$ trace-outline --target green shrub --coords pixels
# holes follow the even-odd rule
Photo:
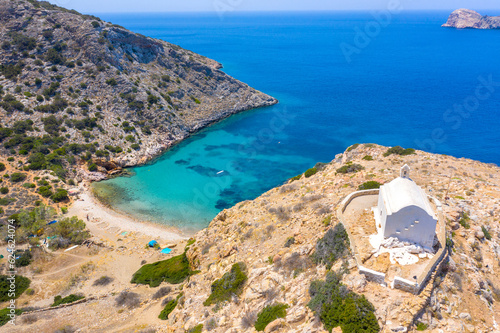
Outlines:
[[[3,171],[7,170],[6,169],[6,167],[4,163],[0,163],[0,172]]]
[[[258,331],[264,331],[267,325],[273,321],[279,318],[286,318],[286,310],[289,306],[285,304],[281,303],[275,303],[277,304],[267,306],[258,314],[257,319],[255,323],[255,329]]]
[[[96,21],[92,21],[91,23],[94,28],[99,28],[100,26],[100,24]]]
[[[326,264],[328,268],[332,266],[338,259],[344,258],[348,255],[350,251],[349,247],[350,243],[348,235],[344,227],[340,222],[335,227],[328,230],[323,237],[317,241],[315,251],[313,258],[316,263],[321,263]]]
[[[318,172],[318,169],[315,167],[308,169],[304,174],[305,177],[308,178],[312,176]]]
[[[415,149],[411,148],[404,149],[404,148],[400,146],[397,146],[390,148],[384,153],[384,157],[386,157],[393,154],[404,156],[407,155],[415,154]]]
[[[302,174],[301,174],[299,175],[298,175],[294,177],[290,178],[290,182],[292,182],[298,180],[302,178]]]
[[[46,163],[45,154],[39,152],[37,153],[31,154],[29,158],[28,159],[28,164],[29,162],[28,168],[31,170],[41,170],[45,168],[46,167]]]
[[[107,84],[114,87],[114,85],[115,87],[118,83],[115,78],[111,78],[107,80],[106,79],[106,84]]]
[[[92,172],[94,172],[98,170],[97,165],[94,163],[92,163],[88,165],[88,170]]]
[[[178,303],[179,298],[182,297],[182,293],[176,297],[176,299],[169,300],[167,303],[164,308],[161,312],[158,318],[162,320],[167,320],[170,314],[176,307]]]
[[[32,258],[31,251],[27,250],[23,251],[16,251],[16,256],[19,255],[19,258],[16,260],[15,265],[17,267],[23,267],[27,266],[32,262]]]
[[[140,145],[136,143],[135,143],[131,145],[131,148],[135,150],[139,150],[140,149]]]
[[[5,198],[0,198],[0,206],[6,206],[10,204],[11,203],[9,199]]]
[[[427,330],[428,326],[427,324],[420,322],[416,325],[416,330],[419,331],[423,331]]]
[[[51,186],[49,185],[47,186],[42,186],[38,188],[37,192],[44,197],[47,198],[53,195],[53,191],[51,190]]]
[[[32,37],[29,37],[17,32],[11,32],[9,34],[12,39],[12,44],[17,46],[17,48],[19,52],[28,51],[35,49],[36,45],[36,39]]]
[[[467,212],[463,211],[465,212],[462,212],[460,217],[459,224],[466,229],[470,229],[470,218]]]
[[[132,277],[131,283],[142,284],[147,284],[151,287],[157,287],[164,281],[168,282],[172,284],[177,284],[183,282],[188,277],[198,272],[190,270],[190,265],[185,253],[166,260],[142,266]]]
[[[22,67],[18,65],[10,64],[0,64],[0,73],[7,79],[16,79],[18,75],[22,73]]]
[[[1,187],[0,189],[0,193],[2,194],[6,194],[10,192],[9,191],[8,187]]]
[[[364,167],[362,165],[350,163],[347,163],[347,164],[337,169],[336,172],[339,173],[343,174],[359,172],[359,171],[364,170]]]
[[[197,325],[191,328],[186,332],[188,333],[201,333],[203,329],[203,324],[198,324],[200,325]]]
[[[346,151],[349,152],[357,148],[360,144],[356,143],[357,144],[354,144],[349,147],[348,147]]]
[[[239,262],[234,264],[229,272],[225,273],[221,278],[213,282],[211,286],[211,294],[203,304],[206,306],[217,303],[230,300],[233,294],[236,295],[240,295],[243,290],[243,287],[248,278],[245,272],[246,268],[245,264],[243,262]]]
[[[288,237],[284,245],[285,248],[289,248],[291,245],[295,244],[295,239],[292,235],[292,237]]]
[[[361,296],[347,289],[341,282],[342,275],[334,272],[329,272],[325,281],[316,280],[311,282],[309,289],[311,300],[307,306],[313,311],[323,324],[325,329],[331,332],[333,328],[340,326],[343,333],[375,333],[381,331],[378,322],[374,313],[375,309],[371,303],[366,299],[364,295]]]
[[[50,306],[53,307],[64,304],[72,303],[85,298],[83,295],[77,294],[72,294],[63,298],[61,297],[63,296],[58,295],[54,297],[54,303]]]
[[[376,189],[380,188],[380,187],[382,184],[376,181],[369,181],[364,183],[360,185],[359,184],[358,190],[363,190]]]
[[[29,286],[31,282],[28,278],[19,275],[15,275],[15,293],[14,297],[9,296],[10,284],[10,280],[8,280],[8,276],[4,275],[0,275],[0,302],[8,301],[11,299],[17,299]]]
[[[363,160],[372,161],[373,159],[374,158],[370,155],[367,155],[363,157]]]
[[[481,227],[481,228],[484,235],[487,240],[491,240],[492,238],[492,237],[488,229],[484,226]]]
[[[12,313],[11,312],[9,308],[5,308],[1,310],[0,311],[0,326],[2,326],[8,323],[11,319],[12,318],[8,315]],[[12,311],[18,316],[23,312],[21,309],[16,309]]]
[[[152,105],[153,104],[159,103],[160,99],[156,96],[151,94],[149,95],[148,95],[147,99],[148,103]]]
[[[57,64],[61,64],[61,65],[65,63],[65,58],[61,55],[59,51],[54,48],[50,48],[46,53],[45,58],[46,61],[50,63]]]
[[[7,94],[0,103],[0,106],[6,110],[4,111],[11,112],[12,112],[16,110],[19,111],[23,111],[25,107],[24,107],[23,103],[22,103],[16,99],[13,95],[9,94]]]
[[[49,233],[50,236],[58,236],[58,239],[62,239],[66,240],[71,244],[80,244],[90,237],[89,231],[85,230],[86,224],[75,216],[67,217],[58,221],[58,222],[51,226]],[[70,244],[54,244],[55,247],[66,247]]]
[[[54,193],[51,197],[52,200],[57,203],[68,199],[68,194],[67,190],[63,189],[59,188],[61,189],[57,189],[56,193]]]
[[[23,173],[13,173],[10,178],[12,182],[16,183],[24,181],[27,177],[27,175]]]

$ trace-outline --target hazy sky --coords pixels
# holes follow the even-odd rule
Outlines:
[[[293,10],[368,10],[385,9],[393,3],[400,3],[403,9],[412,10],[453,10],[459,8],[468,8],[480,11],[489,10],[486,14],[495,14],[496,10],[500,13],[500,0],[50,0],[50,2],[68,8],[75,9],[84,13],[125,12],[160,12],[183,11],[266,11]]]

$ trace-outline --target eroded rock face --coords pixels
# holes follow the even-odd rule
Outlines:
[[[500,29],[500,16],[484,16],[472,10],[466,9],[458,9],[453,12],[449,17],[447,23],[444,24],[443,27],[448,27],[462,29]]]
[[[91,157],[108,171],[117,167],[129,167],[144,163],[204,127],[238,112],[277,103],[276,99],[254,89],[219,70],[223,66],[215,61],[164,41],[147,37],[89,15],[85,15],[43,2],[20,0],[0,1],[0,77],[3,95],[12,95],[18,100],[18,106],[0,105],[0,115],[3,127],[11,127],[17,121],[30,119],[39,131],[27,131],[28,136],[40,136],[57,132],[47,133],[42,119],[52,114],[59,122],[59,127],[64,127],[58,135],[64,136],[65,144],[95,144],[100,153]],[[0,147],[0,158],[7,151]],[[58,99],[59,107],[52,105]]]

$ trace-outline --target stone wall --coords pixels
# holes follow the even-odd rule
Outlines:
[[[373,189],[371,190],[366,190],[354,192],[349,195],[341,202],[340,206],[337,211],[337,215],[339,220],[344,226],[350,240],[351,251],[356,260],[358,268],[360,274],[364,274],[367,280],[377,283],[381,284],[385,284],[385,275],[384,273],[369,269],[361,265],[361,260],[360,256],[355,244],[351,239],[354,239],[352,235],[349,227],[343,218],[343,214],[346,208],[353,199],[365,195],[374,195],[379,193],[379,189]]]
[[[358,267],[359,273],[365,275],[366,279],[380,284],[385,284],[385,274],[374,270],[372,270],[361,265],[358,265]]]
[[[406,291],[415,294],[419,294],[439,265],[445,262],[447,257],[448,252],[446,246],[446,233],[444,216],[443,216],[441,203],[435,198],[429,196],[434,202],[437,208],[438,217],[437,236],[441,247],[429,262],[422,273],[418,276],[416,281],[410,281],[397,276],[394,279],[391,285],[394,288]],[[352,253],[356,260],[358,268],[360,274],[364,274],[368,280],[381,284],[385,284],[385,274],[380,272],[369,269],[361,265],[359,253],[354,242],[350,240],[350,245]],[[373,190],[368,190],[353,192],[344,199],[337,210],[337,214],[339,221],[343,224],[350,239],[354,239],[351,234],[350,229],[343,218],[343,214],[346,208],[351,202],[355,198],[366,195],[374,195],[379,193],[378,189]]]

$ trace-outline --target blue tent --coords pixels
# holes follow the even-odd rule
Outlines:
[[[57,223],[57,220],[54,220],[48,223],[47,224],[47,225],[51,225]]]
[[[166,254],[172,253],[170,252],[173,251],[169,248],[166,248],[162,249],[161,253]]]
[[[158,244],[156,240],[153,240],[151,241],[147,244],[151,247],[153,247]]]

